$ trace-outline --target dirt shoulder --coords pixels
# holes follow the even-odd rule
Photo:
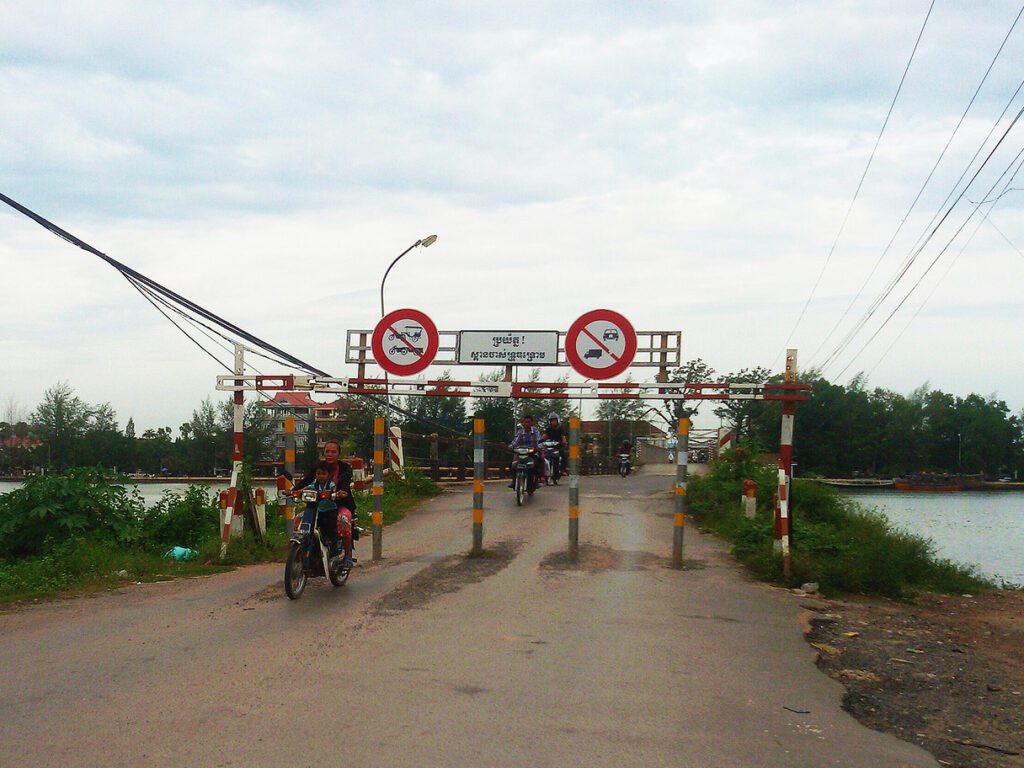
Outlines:
[[[1024,765],[1024,592],[996,590],[976,596],[920,595],[912,604],[878,600],[806,600],[812,629],[807,638],[819,651],[818,667],[845,685],[844,708],[869,727],[895,734],[930,751],[942,764],[970,768],[991,768]]]

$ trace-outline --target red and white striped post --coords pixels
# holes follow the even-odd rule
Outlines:
[[[391,425],[389,428],[389,440],[390,462],[392,470],[397,473],[400,477],[404,477],[404,453],[402,437],[402,431],[399,426]]]
[[[293,415],[286,415],[284,419],[284,470],[286,474],[286,479],[283,490],[291,491],[294,481],[296,456],[295,439],[295,420]],[[291,496],[283,497],[284,508],[285,530],[290,534],[293,528],[294,508],[294,501]]]
[[[221,558],[225,557],[229,537],[240,537],[243,531],[243,495],[239,490],[243,466],[243,435],[244,395],[242,389],[244,372],[244,348],[240,343],[234,343],[234,373],[241,378],[235,380],[235,389],[233,399],[232,475],[228,492],[228,505],[230,509],[230,517],[222,532]]]
[[[783,402],[780,444],[778,501],[776,508],[775,533],[775,549],[781,554],[783,562],[783,575],[788,578],[791,573],[790,547],[791,543],[791,510],[790,505],[792,470],[792,450],[796,403],[788,400]],[[788,349],[786,355],[785,382],[791,384],[796,382],[797,360],[797,349]]]

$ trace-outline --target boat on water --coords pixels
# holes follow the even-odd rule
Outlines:
[[[958,492],[964,490],[965,484],[965,478],[961,475],[945,473],[937,473],[924,472],[908,474],[904,477],[894,479],[894,486],[897,491],[931,492]]]
[[[816,480],[825,485],[838,488],[851,489],[868,489],[872,490],[883,489],[890,489],[894,487],[894,481],[891,479],[869,478],[820,478]]]

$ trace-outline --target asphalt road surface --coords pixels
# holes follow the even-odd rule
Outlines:
[[[486,485],[485,559],[465,559],[471,539],[470,491],[449,491],[385,533],[383,562],[370,564],[368,539],[361,546],[364,562],[342,589],[316,578],[298,602],[284,597],[279,565],[251,567],[219,576],[131,587],[95,596],[0,613],[0,764],[7,766],[696,766],[935,766],[931,756],[891,736],[869,731],[841,710],[842,687],[815,669],[812,650],[803,640],[798,597],[751,581],[728,559],[726,546],[688,526],[685,571],[668,569],[672,532],[671,477],[650,475],[582,479],[581,562],[573,568],[563,556],[567,532],[566,488],[543,488],[520,510],[503,484]]]

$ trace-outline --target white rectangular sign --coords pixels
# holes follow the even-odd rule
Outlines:
[[[459,331],[458,363],[468,365],[526,365],[541,366],[558,364],[558,331]]]

